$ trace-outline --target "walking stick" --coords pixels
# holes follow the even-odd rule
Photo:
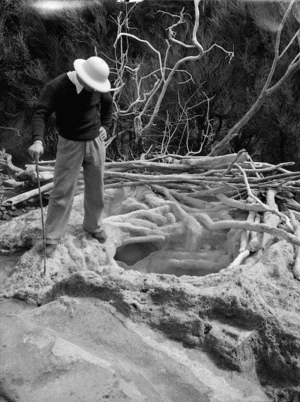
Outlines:
[[[43,237],[43,249],[44,267],[44,274],[46,274],[46,247],[45,230],[44,219],[43,210],[42,195],[41,190],[39,172],[38,161],[38,157],[37,155],[35,160],[36,164],[37,180],[37,181],[39,192],[39,196],[41,212],[42,227]]]

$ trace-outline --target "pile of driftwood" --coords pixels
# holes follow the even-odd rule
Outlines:
[[[300,244],[300,205],[297,200],[300,189],[300,172],[293,172],[286,169],[292,162],[275,165],[264,163],[253,162],[246,152],[242,151],[238,153],[213,157],[196,157],[172,155],[158,156],[150,160],[138,160],[122,162],[106,162],[105,181],[105,188],[115,188],[129,186],[147,185],[167,200],[175,201],[187,212],[192,214],[205,228],[214,231],[241,229],[244,234],[241,238],[239,252],[234,264],[238,264],[251,253],[256,251],[267,243],[268,239],[276,237],[284,239],[294,244],[296,248],[296,261],[294,269],[295,278],[300,279],[300,255],[298,251]],[[0,163],[7,168],[14,176],[16,183],[24,182],[37,183],[37,174],[35,164],[27,165],[25,170],[13,166],[10,156]],[[38,164],[39,176],[42,193],[49,193],[53,187],[54,165],[56,161],[45,161]],[[5,199],[2,203],[2,207],[12,207],[34,197],[38,197],[39,191],[37,187]],[[216,211],[243,211],[247,213],[247,219],[229,219],[233,215],[219,213],[218,219],[212,219],[207,210],[208,203]],[[83,174],[81,171],[78,182],[78,192],[84,191]],[[264,233],[264,237],[259,236]]]
[[[176,198],[182,199],[185,193],[194,199],[198,198],[215,196],[219,199],[228,202],[233,206],[239,204],[233,200],[245,200],[250,196],[256,203],[260,202],[256,195],[262,199],[268,189],[273,189],[280,204],[293,211],[296,217],[300,219],[300,204],[294,200],[300,191],[300,172],[291,172],[285,168],[294,162],[288,162],[277,165],[252,161],[246,152],[239,153],[213,157],[186,157],[175,155],[159,156],[150,160],[138,160],[123,162],[107,162],[105,174],[105,188],[112,188],[142,185],[163,186]],[[37,174],[35,164],[26,165],[25,171],[13,165],[10,154],[5,160],[0,158],[0,169],[6,167],[7,171],[16,178],[10,180],[11,186],[28,188],[28,184],[37,183]],[[40,161],[38,167],[42,193],[48,193],[53,189],[54,166],[56,161]],[[36,188],[21,193],[11,198],[2,201],[2,205],[15,205],[39,195],[37,185]],[[78,182],[78,192],[83,189],[83,176],[81,171]]]

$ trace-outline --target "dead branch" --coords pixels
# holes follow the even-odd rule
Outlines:
[[[199,10],[200,0],[194,0],[194,6],[195,14],[192,37],[192,44],[186,44],[175,39],[174,29],[180,24],[185,23],[183,11],[178,16],[170,15],[178,20],[167,28],[168,36],[167,45],[164,56],[150,42],[128,32],[128,15],[126,15],[122,22],[120,16],[117,21],[118,27],[118,32],[114,47],[116,49],[119,42],[120,46],[121,55],[119,59],[116,54],[116,60],[120,60],[117,64],[118,84],[123,83],[123,76],[125,70],[129,71],[134,81],[136,98],[131,103],[125,111],[121,111],[117,103],[117,97],[115,96],[114,100],[117,112],[117,116],[131,114],[133,117],[133,123],[136,141],[142,144],[144,135],[150,130],[158,114],[167,89],[176,72],[185,72],[188,76],[188,80],[192,79],[191,74],[186,71],[180,69],[181,65],[190,61],[197,61],[216,46],[232,58],[234,53],[227,51],[219,45],[214,45],[205,50],[198,40],[197,35],[199,24],[200,14]],[[156,55],[158,63],[158,69],[143,77],[140,77],[140,66],[133,68],[127,67],[127,51],[124,51],[122,39],[133,39],[147,45],[150,50]],[[171,45],[181,46],[195,51],[194,54],[189,55],[178,60],[171,68],[167,67],[168,63],[169,52]],[[145,81],[148,77],[156,80],[152,82],[151,87],[148,91],[141,88],[145,86]],[[166,147],[163,152],[167,152]],[[152,110],[149,112],[150,106]],[[115,135],[115,127],[113,133]],[[145,116],[147,118],[145,123]]]
[[[254,232],[253,231],[243,230],[241,236],[239,253],[234,260],[228,267],[228,269],[234,269],[241,265],[242,262],[249,256],[251,252],[256,251],[259,249],[254,249],[254,244],[250,244],[250,239]],[[255,211],[249,211],[248,217],[247,218],[247,222],[250,223],[257,223],[259,222],[255,222],[256,215],[257,215]]]
[[[242,262],[250,255],[250,251],[247,249],[240,252],[240,253],[230,265],[225,269],[230,270],[231,270],[236,268],[241,265]]]
[[[7,173],[8,174],[13,174],[13,175],[21,171],[22,171],[22,169],[15,166],[12,162],[12,156],[6,153],[5,150],[1,150],[3,151],[0,151],[0,169],[4,169]]]
[[[261,212],[265,211],[265,208],[259,203],[250,203],[246,201],[241,200],[239,201],[232,199],[223,194],[216,194],[216,198],[224,204],[236,209],[251,211]]]
[[[298,280],[300,280],[300,250],[299,246],[294,247],[296,248],[295,253],[296,253],[294,263],[293,269],[293,273],[294,277]],[[294,227],[295,231],[294,233],[296,237],[300,239],[300,224],[296,219],[293,213],[290,213],[292,223]]]
[[[286,224],[291,231],[293,231],[293,228],[290,222],[288,217],[284,214],[278,211],[278,208],[274,200],[275,200],[275,194],[274,190],[269,190],[267,194],[267,197],[269,197],[269,205],[273,205],[273,208],[269,206],[264,204],[259,198],[255,196],[251,189],[246,175],[243,169],[238,165],[236,165],[238,168],[242,173],[246,186],[248,194],[248,196],[252,198],[253,200],[264,208],[266,212],[272,213],[278,215],[281,219],[285,221]]]
[[[263,236],[265,235],[262,233],[254,232],[250,232],[250,238],[248,246],[249,251],[251,252],[255,252],[262,248]],[[259,214],[258,213],[255,217],[254,222],[255,224],[259,224],[261,219]]]
[[[266,224],[260,224],[252,223],[244,221],[225,221],[214,222],[210,219],[208,215],[199,213],[199,214],[193,216],[204,226],[204,227],[212,231],[220,231],[234,229],[240,229],[253,231],[261,233],[267,233],[274,237],[282,238],[290,242],[299,246],[300,244],[300,240],[294,235],[289,233],[282,229],[272,227]]]
[[[279,81],[271,87],[269,87],[276,68],[281,57],[285,53],[286,49],[279,55],[279,47],[281,40],[281,35],[283,27],[289,15],[296,0],[291,0],[291,1],[284,15],[279,27],[276,38],[274,56],[270,71],[265,83],[257,99],[245,115],[231,128],[226,136],[218,143],[213,146],[210,155],[215,156],[223,152],[228,148],[230,141],[238,135],[242,129],[256,113],[269,96],[270,96],[288,80],[295,72],[299,70],[300,66],[299,53],[290,64],[287,70]],[[291,44],[299,35],[295,35],[287,46],[288,49],[291,45]]]
[[[274,211],[278,211],[278,207],[276,203],[275,198],[276,192],[273,190],[268,190],[267,193],[267,202],[268,210],[264,213],[263,218],[264,223],[272,227],[277,228],[280,222],[280,215],[278,214],[274,214]],[[272,241],[270,234],[264,233],[262,241],[262,248],[264,249],[268,245],[269,241]],[[293,226],[292,228],[288,219],[289,224],[288,227],[292,232],[293,233],[294,231]]]
[[[5,200],[2,204],[4,206],[11,206],[16,205],[27,200],[36,196],[40,193],[38,189],[34,189]],[[41,187],[41,193],[44,193],[48,191],[53,190],[52,189],[54,185],[53,183],[49,183]]]

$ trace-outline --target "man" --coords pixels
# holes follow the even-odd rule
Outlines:
[[[107,137],[108,131],[112,121],[112,111],[113,105],[112,98],[109,92],[111,88],[108,78],[109,74],[109,67],[103,59],[93,56],[86,60],[78,59],[74,61],[74,70],[63,74],[52,80],[46,85],[33,114],[32,123],[33,143],[28,150],[33,159],[38,159],[44,150],[43,143],[46,122],[53,111],[56,115],[56,122],[59,133],[54,178],[54,187],[50,196],[45,228],[46,242],[46,256],[50,257],[63,236],[66,230],[72,208],[74,195],[81,166],[83,170],[85,187],[84,196],[84,214],[83,229],[90,234],[102,244],[106,241],[107,236],[101,225],[101,218],[104,206],[104,180],[105,148],[104,141]]]

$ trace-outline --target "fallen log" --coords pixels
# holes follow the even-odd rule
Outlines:
[[[6,200],[1,204],[4,206],[11,206],[16,205],[27,200],[36,196],[39,194],[39,189],[34,189],[27,192],[18,195],[13,197]],[[44,193],[53,189],[54,184],[52,182],[40,187],[41,193]]]

